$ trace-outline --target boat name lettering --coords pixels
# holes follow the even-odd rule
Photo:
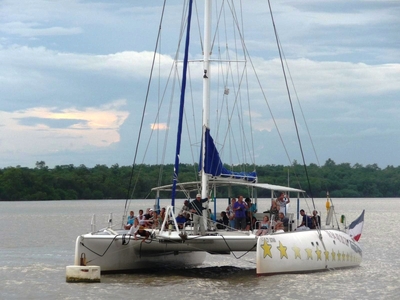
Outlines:
[[[265,241],[272,243],[276,243],[276,239],[274,238],[265,238]]]
[[[343,244],[347,246],[349,246],[350,242],[348,239],[344,237],[337,233],[333,233],[329,231],[327,231],[328,236],[332,238],[333,239],[337,240]]]

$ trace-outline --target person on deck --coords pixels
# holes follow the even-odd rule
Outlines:
[[[144,226],[139,226],[139,228],[134,234],[134,239],[136,240],[138,239],[137,236],[138,235],[142,237],[143,237],[142,242],[142,243],[147,239],[150,237],[150,232],[149,232],[146,230],[145,230]]]
[[[281,229],[287,232],[289,228],[289,218],[285,217],[284,213],[282,212],[280,212],[279,215],[277,222],[277,229]]]
[[[247,207],[243,200],[243,196],[239,196],[238,199],[238,200],[234,205],[233,209],[235,213],[235,217],[236,229],[239,230],[245,230],[246,226],[246,211]]]
[[[236,204],[236,200],[235,198],[231,198],[231,202],[226,209],[226,212],[229,219],[229,225],[230,229],[228,230],[234,230],[236,228],[235,221],[235,213],[233,209],[235,202]]]
[[[271,219],[276,220],[278,218],[279,210],[279,205],[277,203],[276,199],[271,199],[270,217]]]
[[[150,208],[148,208],[147,207],[146,212],[144,215],[146,220],[150,220],[151,216],[152,218],[152,214],[153,210]]]
[[[187,213],[183,215],[185,217],[186,221],[186,225],[192,225],[192,216],[190,212],[187,212]]]
[[[310,229],[312,225],[312,221],[310,217],[306,215],[306,214],[303,208],[302,210],[301,208],[300,213],[301,217],[302,215],[302,223],[298,226],[296,230],[308,230]]]
[[[150,227],[154,229],[156,228],[159,228],[160,224],[159,225],[159,220],[158,215],[156,211],[151,211],[151,216],[149,220],[148,221],[148,226],[152,226]]]
[[[133,225],[130,227],[129,232],[130,235],[133,235],[138,231],[139,227],[140,227],[138,218],[135,218],[134,221]]]
[[[162,209],[161,207],[160,214],[158,216],[158,223],[160,227],[161,227],[166,215],[166,209],[164,206]]]
[[[124,225],[124,229],[128,229],[127,230],[131,228],[133,226],[134,220],[137,218],[134,215],[134,211],[130,211],[130,215],[127,218],[127,223],[128,224]]]
[[[178,225],[179,229],[183,229],[184,226],[186,222],[186,219],[182,213],[180,212],[176,218],[176,221]]]
[[[180,213],[181,213],[185,216],[187,212],[190,212],[190,204],[188,200],[185,200],[181,210]]]
[[[137,217],[139,221],[139,225],[145,226],[146,224],[146,219],[143,213],[143,210],[141,209],[140,208],[139,213],[138,217]]]
[[[257,212],[257,208],[255,203],[251,203],[251,199],[246,197],[245,202],[247,204],[246,219],[246,230],[253,230],[255,227],[256,220],[255,213]]]
[[[201,199],[201,194],[196,194],[196,199],[191,202],[190,203],[190,210],[193,214],[193,216],[194,235],[198,235],[198,228],[200,225],[200,229],[201,235],[205,235],[205,226],[203,218],[203,212],[206,208],[203,207],[203,203],[208,201],[208,198]]]
[[[263,219],[262,220],[259,224],[259,228],[256,234],[258,236],[264,235],[268,234],[268,233],[270,229],[271,223],[269,218],[268,215],[264,215]]]
[[[281,192],[279,196],[276,200],[276,203],[279,207],[279,212],[281,212],[285,214],[286,216],[286,205],[291,202],[290,201],[289,196],[287,195],[283,192]]]
[[[229,224],[229,219],[227,215],[226,211],[222,211],[220,214],[220,219],[216,221],[217,223],[216,225],[218,229],[226,229]]]
[[[319,215],[318,214],[317,210],[313,210],[313,216],[311,217],[312,223],[311,229],[314,229],[321,228],[321,219]]]

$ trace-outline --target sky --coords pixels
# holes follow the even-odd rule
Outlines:
[[[98,164],[113,165],[130,165],[133,161],[138,127],[146,92],[146,87],[163,1],[101,0],[0,0],[0,168],[20,166],[34,168],[37,161],[44,161],[48,167],[71,164],[92,167]],[[332,158],[334,162],[366,165],[375,164],[382,168],[400,165],[400,1],[380,1],[357,0],[353,1],[271,0],[275,22],[290,68],[320,163]],[[180,1],[166,1],[169,7],[165,17],[166,31],[172,38],[163,40],[164,59],[172,61],[175,47],[167,42],[173,40],[179,26]],[[279,62],[277,52],[260,53],[263,30],[250,32],[247,47],[256,54],[259,66]],[[250,16],[253,25],[265,21],[265,1],[253,0],[250,5],[243,0],[244,14]],[[271,154],[259,155],[258,164],[289,164],[269,147]],[[264,124],[260,122],[254,125],[262,133]],[[171,152],[166,160],[172,164],[175,158]],[[148,122],[143,125],[148,130],[152,124]],[[145,163],[156,163],[150,157]]]

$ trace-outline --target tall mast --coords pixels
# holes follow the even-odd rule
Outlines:
[[[208,196],[208,178],[204,171],[205,163],[205,156],[206,154],[205,149],[206,145],[205,140],[205,134],[206,128],[209,128],[210,106],[210,66],[211,44],[211,0],[205,0],[204,19],[204,42],[203,65],[203,96],[202,133],[202,167],[201,171],[202,189],[201,194],[203,199]]]

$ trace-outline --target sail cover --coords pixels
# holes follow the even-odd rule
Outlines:
[[[242,180],[248,182],[257,182],[257,176],[256,172],[236,172],[229,170],[224,167],[220,157],[218,151],[215,146],[213,139],[210,134],[210,130],[206,127],[205,136],[205,143],[206,145],[205,150],[205,154],[204,173],[217,177]],[[202,166],[202,153],[200,153],[200,157],[199,170],[201,170]]]

